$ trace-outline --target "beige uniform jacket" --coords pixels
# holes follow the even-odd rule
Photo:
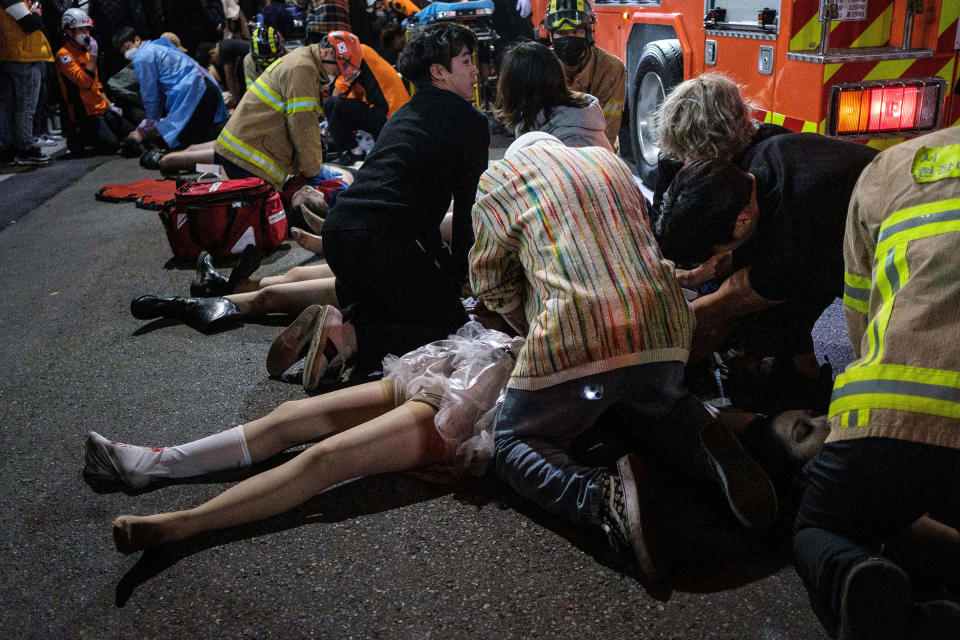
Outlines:
[[[323,150],[318,118],[322,108],[321,90],[330,82],[322,68],[317,44],[297,49],[274,62],[250,86],[214,144],[215,151],[234,163],[267,181],[279,189],[289,174],[300,174],[312,177],[321,171]]]
[[[577,75],[566,84],[572,90],[593,95],[598,99],[606,121],[606,135],[612,147],[616,148],[617,137],[620,129],[625,97],[625,66],[617,57],[596,46],[592,46],[588,51],[583,64]]]
[[[960,449],[960,126],[898,144],[877,156],[861,175],[850,202],[844,244],[845,277],[844,306],[850,336],[857,358],[836,380],[830,409],[831,441],[867,437],[888,437]]]

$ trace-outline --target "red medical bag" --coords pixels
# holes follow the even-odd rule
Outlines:
[[[173,255],[178,258],[193,259],[204,249],[215,257],[224,257],[241,253],[246,245],[253,244],[265,250],[276,248],[287,236],[288,224],[280,197],[273,187],[258,177],[210,182],[189,182],[177,189],[174,200],[159,212]]]

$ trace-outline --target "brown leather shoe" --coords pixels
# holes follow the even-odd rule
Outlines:
[[[333,327],[342,323],[342,316],[338,310],[328,304],[324,309],[324,319],[315,324],[310,346],[305,359],[303,378],[303,387],[305,391],[310,392],[315,391],[325,374],[329,369],[337,367],[341,371],[346,362],[353,354],[353,350],[350,345],[335,342],[330,334]]]
[[[317,305],[311,305],[304,310],[288,328],[281,332],[273,342],[267,356],[266,368],[270,376],[276,377],[280,375],[298,361],[305,356],[310,345],[315,329],[318,324],[322,326],[326,313],[327,306]]]

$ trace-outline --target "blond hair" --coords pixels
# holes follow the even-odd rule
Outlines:
[[[738,86],[725,75],[718,73],[709,73],[687,80],[676,87],[666,98],[654,115],[658,145],[667,154],[685,163],[697,160],[717,159],[734,162],[748,146],[759,124],[751,118],[752,107],[742,98]]]

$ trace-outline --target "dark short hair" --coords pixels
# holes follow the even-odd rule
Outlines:
[[[410,40],[400,54],[397,66],[403,76],[417,86],[427,85],[433,80],[430,71],[431,64],[440,64],[449,71],[452,59],[458,55],[465,46],[471,54],[476,50],[477,40],[473,32],[468,28],[455,23],[439,22],[428,26]]]
[[[522,124],[524,130],[529,131],[535,128],[538,115],[543,112],[545,120],[549,120],[553,107],[564,106],[583,108],[589,105],[589,101],[582,95],[568,90],[560,60],[544,45],[531,41],[521,41],[508,49],[503,58],[497,90],[496,114],[510,129]]]
[[[210,51],[215,48],[219,49],[219,44],[212,42],[204,42],[197,46],[195,58],[200,65],[205,68],[209,66],[211,62],[211,56]]]
[[[738,215],[749,204],[753,186],[750,176],[733,163],[714,159],[697,161],[687,164],[677,173],[663,197],[662,205],[653,226],[655,235],[664,256],[683,267],[704,262],[714,254],[713,247],[733,242],[733,233]]]
[[[132,43],[139,36],[132,27],[123,27],[112,37],[112,44],[115,51],[119,52],[123,44],[128,41]]]

